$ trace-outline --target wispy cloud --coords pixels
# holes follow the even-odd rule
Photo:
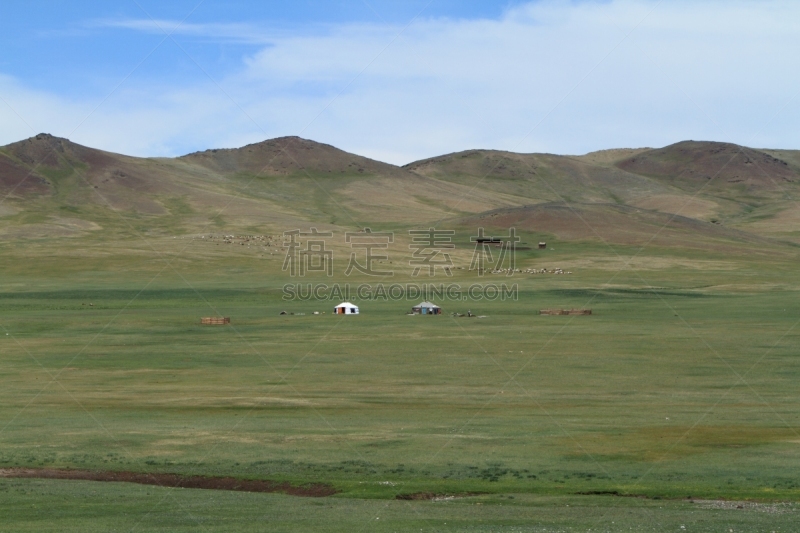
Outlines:
[[[275,33],[251,24],[243,23],[190,23],[177,20],[153,19],[105,19],[89,21],[84,25],[88,28],[114,28],[159,35],[169,34],[195,37],[219,41],[252,44],[270,44],[275,37]]]

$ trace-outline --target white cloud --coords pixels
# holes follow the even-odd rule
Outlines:
[[[148,19],[104,19],[92,21],[86,24],[86,28],[107,28],[124,29],[164,36],[168,35],[197,37],[227,42],[254,44],[268,44],[272,42],[271,32],[252,24],[246,23],[194,23],[176,20]]]
[[[392,25],[348,24],[292,35],[264,32],[247,25],[194,25],[181,31],[227,40],[236,33],[271,44],[244,60],[237,72],[220,81],[221,89],[212,81],[181,87],[166,87],[133,81],[113,96],[72,135],[75,141],[135,155],[171,155],[213,146],[235,146],[273,136],[297,134],[375,158],[400,163],[447,152],[476,147],[570,153],[620,146],[659,146],[687,138],[721,140],[765,146],[800,148],[800,102],[794,97],[800,80],[800,56],[794,53],[800,43],[800,4],[785,2],[652,2],[644,0],[618,0],[611,2],[538,2],[511,9],[499,20],[422,19],[405,28]],[[66,135],[95,104],[29,91],[15,81],[0,77],[0,92],[40,129]],[[29,135],[0,104],[0,142],[15,140]],[[151,23],[126,21],[130,29],[156,31]]]

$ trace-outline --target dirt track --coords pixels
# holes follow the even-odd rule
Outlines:
[[[229,477],[184,476],[176,474],[156,474],[129,472],[60,469],[0,468],[0,477],[9,478],[26,478],[80,480],[110,482],[125,482],[157,486],[269,493],[282,493],[296,496],[313,497],[321,497],[333,495],[338,491],[330,485],[315,483],[303,485],[293,485],[287,482],[279,482],[266,480],[241,479]]]

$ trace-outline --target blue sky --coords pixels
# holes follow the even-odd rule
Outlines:
[[[491,1],[411,0],[327,1],[311,0],[286,2],[197,0],[164,2],[151,0],[121,1],[12,0],[6,3],[0,25],[0,45],[4,51],[0,60],[0,72],[25,80],[33,87],[65,94],[87,95],[86,91],[107,92],[145,57],[165,36],[160,30],[140,31],[112,25],[120,22],[184,21],[188,27],[199,25],[248,27],[252,35],[212,35],[177,33],[174,37],[208,73],[219,77],[237,70],[244,55],[255,53],[269,42],[272,35],[323,33],[336,25],[358,23],[407,24],[417,16],[463,18],[498,17],[514,3]],[[206,76],[177,46],[162,46],[137,73],[140,78],[154,77],[158,82],[191,82]]]
[[[134,155],[170,156],[213,147],[231,147],[283,135],[300,135],[395,164],[477,146],[527,152],[583,153],[598,149],[627,146],[660,146],[685,139],[706,139],[780,148],[800,148],[800,53],[800,5],[796,2],[727,0],[668,1],[644,0],[503,2],[438,0],[276,1],[20,1],[5,1],[0,31],[0,145],[45,131],[99,148]]]

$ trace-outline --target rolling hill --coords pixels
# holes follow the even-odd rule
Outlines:
[[[782,188],[785,183],[794,183],[800,180],[800,169],[783,160],[764,152],[728,143],[685,141],[661,149],[649,150],[618,161],[616,167],[625,171],[666,181],[687,190],[695,190],[708,185],[711,181],[710,187],[723,193],[732,190],[757,193]]]
[[[404,168],[421,175],[471,186],[480,191],[499,191],[525,199],[529,203],[556,201],[599,202],[614,202],[623,203],[639,196],[670,192],[670,188],[654,180],[614,168],[574,158],[549,154],[520,154],[488,150],[472,150],[438,157],[408,164]]]
[[[744,242],[757,236],[794,240],[800,238],[800,221],[795,201],[800,183],[800,156],[794,151],[757,150],[726,143],[687,141],[660,148],[606,150],[579,156],[523,154],[489,150],[469,150],[397,166],[354,155],[325,144],[294,137],[284,137],[232,149],[212,149],[176,158],[137,158],[92,149],[46,133],[0,148],[0,233],[12,238],[94,235],[101,230],[118,235],[129,234],[132,226],[161,235],[227,231],[270,232],[313,223],[321,226],[356,227],[404,227],[428,225],[443,221],[449,224],[515,224],[570,240],[596,240],[632,244],[662,228],[656,242],[682,245],[687,231],[713,240]],[[579,229],[591,219],[593,228],[606,228],[605,236]]]
[[[418,220],[431,220],[457,214],[472,213],[515,204],[515,199],[498,194],[485,195],[465,202],[458,200],[468,194],[467,188],[412,173],[398,167],[353,155],[323,144],[296,138],[280,138],[232,150],[211,150],[176,158],[136,158],[100,151],[43,133],[35,137],[0,148],[0,193],[5,198],[1,231],[17,236],[65,235],[64,219],[125,231],[126,221],[134,220],[160,232],[177,234],[206,231],[264,231],[264,227],[294,227],[309,222],[354,227],[387,224],[412,224]],[[82,233],[77,222],[71,233]]]
[[[332,146],[296,137],[283,137],[232,149],[212,149],[194,153],[177,158],[182,161],[202,166],[223,174],[250,174],[268,176],[290,176],[307,172],[316,175],[330,174],[334,176],[358,174],[369,176],[381,175],[408,179],[409,175],[398,167],[346,152]]]
[[[800,216],[796,215],[800,193],[800,158],[797,151],[758,150],[727,143],[686,141],[662,148],[620,149],[599,151],[581,156],[562,156],[547,154],[521,154],[484,150],[470,150],[411,163],[403,168],[426,176],[472,186],[477,189],[500,191],[517,196],[531,204],[613,204],[680,216],[772,237],[793,240],[800,238]]]

